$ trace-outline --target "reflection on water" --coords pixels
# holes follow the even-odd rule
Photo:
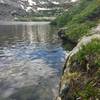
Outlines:
[[[50,26],[48,22],[33,22],[28,23],[16,22],[10,23],[4,22],[6,23],[0,23],[0,100],[53,100],[56,96],[58,89],[57,91],[57,86],[59,82],[59,77],[65,58],[66,52],[62,49],[61,44],[58,39],[55,28]]]
[[[8,25],[10,24],[5,25],[7,24],[0,25],[0,34],[2,37],[0,39],[0,43],[3,42],[3,43],[7,42],[12,43],[16,43],[18,41],[25,41],[25,42],[27,41],[28,43],[39,42],[50,42],[56,40],[53,38],[58,38],[55,36],[53,36],[57,34],[53,34],[54,29],[52,27],[52,31],[51,28],[48,23],[38,24],[35,23],[31,24],[27,23],[29,24],[23,24],[19,23],[21,24],[12,24]],[[49,34],[50,33],[52,34]]]

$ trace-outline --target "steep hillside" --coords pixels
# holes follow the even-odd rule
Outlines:
[[[100,0],[79,0],[79,2],[77,2],[77,4],[62,15],[57,17],[58,18],[51,23],[58,25],[60,27],[66,27],[65,33],[65,37],[69,40],[72,41],[77,44],[78,41],[82,36],[87,35],[90,33],[89,30],[94,27],[97,26],[97,25],[100,21]]]
[[[65,12],[60,16],[59,16],[51,23],[53,24],[63,28],[58,32],[58,34],[63,40],[64,44],[64,46],[68,51],[69,42],[71,43],[69,44],[74,44],[73,49],[71,47],[71,50],[64,66],[61,79],[59,92],[59,96],[57,100],[100,100],[100,0],[79,0],[75,6],[70,9],[66,12]]]

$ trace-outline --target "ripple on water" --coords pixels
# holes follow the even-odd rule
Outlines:
[[[15,25],[11,25],[1,26],[0,31],[0,100],[53,100],[53,99],[57,93],[58,88],[57,86],[59,82],[59,76],[61,72],[62,67],[65,61],[66,53],[62,48],[60,42],[59,44],[59,40],[57,40],[56,35],[54,37],[53,34],[48,34],[48,30],[51,30],[45,22],[45,26],[43,26],[43,28],[41,23],[38,27],[38,24],[34,25],[28,23],[28,26],[25,22],[25,26],[24,24],[22,25],[19,24]],[[1,28],[7,29],[5,30],[3,30],[1,34]],[[8,33],[9,31],[9,35]]]

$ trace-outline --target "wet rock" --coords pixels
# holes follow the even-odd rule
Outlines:
[[[65,29],[61,29],[58,31],[58,35],[61,39],[65,40],[66,38],[65,33]]]
[[[64,100],[66,100],[67,99],[66,94],[68,93],[69,89],[69,85],[68,84],[64,84],[64,85],[61,90],[59,96],[60,97]]]

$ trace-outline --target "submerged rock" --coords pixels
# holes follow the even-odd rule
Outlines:
[[[61,79],[60,86],[59,96],[57,100],[99,100],[100,98],[100,34],[92,34],[92,35],[87,37],[83,37],[78,44],[69,54],[69,56],[67,60],[65,65],[63,74]]]

